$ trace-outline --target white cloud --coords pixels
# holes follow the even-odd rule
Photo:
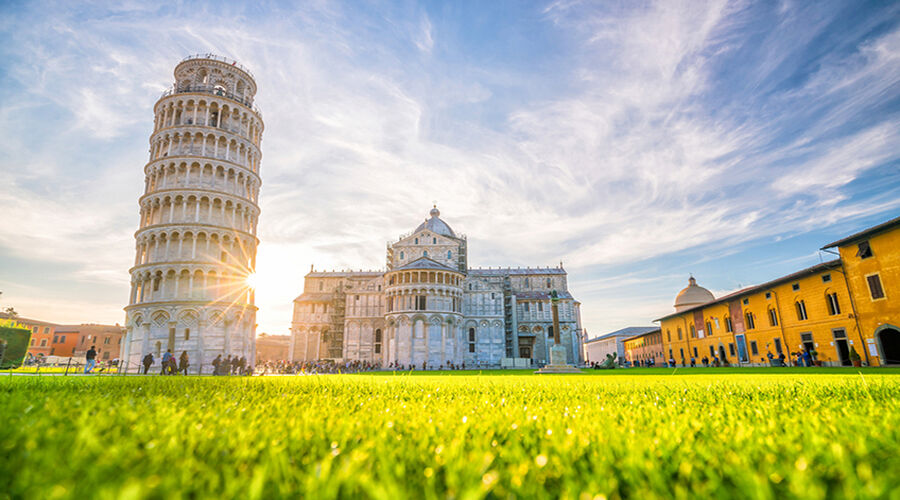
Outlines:
[[[4,247],[29,258],[80,264],[72,280],[127,286],[143,167],[155,98],[170,83],[173,66],[187,53],[215,52],[239,59],[256,74],[264,119],[259,270],[278,286],[258,292],[260,330],[282,334],[290,320],[290,301],[300,292],[307,267],[382,267],[385,242],[415,227],[436,199],[451,226],[469,235],[472,265],[550,265],[564,259],[591,329],[609,329],[666,312],[672,300],[658,290],[664,276],[641,275],[628,287],[656,289],[650,296],[620,298],[598,282],[610,279],[601,266],[633,263],[702,246],[724,254],[748,239],[808,229],[811,221],[835,220],[834,203],[842,203],[841,214],[864,214],[898,207],[898,201],[885,198],[848,202],[844,189],[871,169],[896,158],[897,127],[891,119],[846,129],[847,124],[888,96],[897,97],[899,32],[875,38],[853,53],[832,56],[803,85],[776,89],[771,79],[827,26],[827,16],[798,31],[794,7],[784,7],[779,26],[770,27],[741,98],[762,99],[756,88],[772,94],[758,104],[713,100],[721,90],[722,62],[743,48],[741,34],[752,21],[750,4],[690,1],[652,4],[641,9],[558,1],[542,11],[572,52],[560,55],[559,74],[544,76],[540,67],[511,70],[500,61],[484,67],[463,66],[440,60],[441,53],[454,50],[435,27],[445,25],[422,12],[384,14],[390,27],[381,30],[352,10],[327,1],[248,20],[234,5],[217,10],[182,8],[163,17],[136,3],[113,17],[79,22],[75,13],[63,8],[7,21],[17,45],[7,51],[11,76],[22,85],[17,98],[0,105],[0,130],[9,138],[0,171],[16,190],[0,196],[1,230],[22,235]],[[805,117],[802,133],[786,136],[795,116]],[[502,98],[506,107],[501,117],[486,118]],[[533,91],[528,78],[540,79],[549,89]],[[121,316],[121,303],[102,308]],[[43,146],[33,142],[42,133],[48,136]],[[48,132],[48,115],[57,127]]]

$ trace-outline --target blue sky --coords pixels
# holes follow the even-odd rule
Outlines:
[[[123,322],[141,190],[154,102],[171,83],[173,66],[187,54],[212,52],[238,60],[255,73],[264,120],[258,294],[260,332],[287,333],[292,303],[309,268],[382,268],[385,243],[416,227],[436,200],[444,218],[456,231],[469,235],[470,266],[549,266],[564,261],[591,336],[630,325],[646,324],[667,312],[690,272],[717,295],[786,274],[829,257],[816,252],[825,243],[900,214],[900,4],[888,2],[690,2],[302,2],[209,3],[95,2],[5,2],[0,9],[0,170],[5,187],[0,194],[0,304],[15,306],[21,315],[59,322]]]

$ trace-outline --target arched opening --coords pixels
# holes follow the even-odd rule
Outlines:
[[[880,363],[884,365],[891,364],[900,364],[900,329],[892,326],[885,325],[876,332],[876,337],[879,344],[882,357]]]

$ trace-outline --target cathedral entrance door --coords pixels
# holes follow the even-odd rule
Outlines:
[[[534,352],[533,348],[535,339],[534,337],[519,337],[519,351],[518,353],[520,358],[531,359]]]

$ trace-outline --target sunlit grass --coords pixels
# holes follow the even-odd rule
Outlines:
[[[0,496],[35,498],[136,497],[294,498],[472,498],[516,496],[520,498],[662,498],[767,498],[886,497],[900,495],[900,376],[891,374],[775,374],[763,376],[709,372],[682,377],[669,375],[565,376],[503,376],[363,375],[259,378],[93,377],[0,377],[0,459]]]

